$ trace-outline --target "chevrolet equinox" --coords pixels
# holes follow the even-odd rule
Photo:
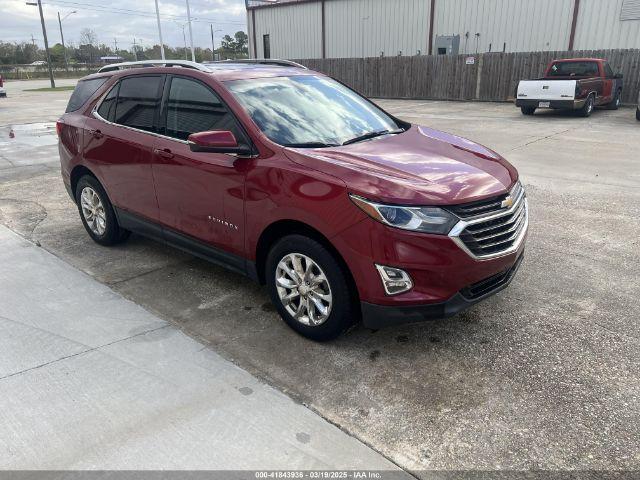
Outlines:
[[[90,238],[104,246],[124,241],[132,231],[171,245],[245,275],[267,286],[270,297],[285,322],[298,333],[318,341],[332,339],[361,319],[369,328],[450,316],[508,286],[522,259],[528,223],[527,199],[516,169],[495,152],[466,139],[400,120],[336,80],[287,61],[210,63],[148,61],[112,65],[79,81],[65,113],[57,122],[62,178]]]

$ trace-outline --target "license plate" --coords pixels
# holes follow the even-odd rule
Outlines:
[[[550,106],[550,102],[548,101],[546,102],[539,102],[539,108],[549,108]]]

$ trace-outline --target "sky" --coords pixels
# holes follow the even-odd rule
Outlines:
[[[71,12],[76,11],[63,20],[63,31],[66,44],[79,44],[81,29],[90,28],[96,32],[99,43],[105,43],[113,48],[115,39],[119,48],[130,50],[134,41],[146,47],[159,43],[154,0],[43,0],[43,9],[49,44],[60,43],[60,32],[57,19],[57,13],[64,17]],[[192,20],[194,47],[211,48],[210,24],[214,24],[215,36],[216,49],[220,44],[221,37],[227,34],[232,35],[239,30],[247,32],[245,4],[244,0],[189,0]],[[31,41],[32,34],[40,48],[44,45],[39,15],[37,6],[27,6],[24,0],[0,0],[3,8],[0,17],[0,41],[11,42]],[[159,0],[162,32],[164,43],[174,47],[183,46],[183,32],[182,25],[186,24],[186,0]],[[188,25],[184,27],[187,45],[189,41]]]

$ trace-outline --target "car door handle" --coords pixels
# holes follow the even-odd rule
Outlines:
[[[104,134],[98,129],[96,130],[90,130],[89,132],[95,139],[99,139],[103,138]]]
[[[165,158],[170,159],[174,157],[174,154],[168,149],[154,149],[154,153],[161,157]]]

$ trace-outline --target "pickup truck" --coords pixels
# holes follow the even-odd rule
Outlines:
[[[620,105],[623,85],[622,80],[622,74],[615,74],[606,60],[594,58],[576,58],[572,59],[553,60],[548,66],[543,77],[535,80],[523,80],[519,82],[516,94],[516,106],[520,107],[523,115],[533,115],[536,109],[545,108],[575,110],[585,117],[590,116],[596,106],[605,106],[611,109],[617,109]]]

